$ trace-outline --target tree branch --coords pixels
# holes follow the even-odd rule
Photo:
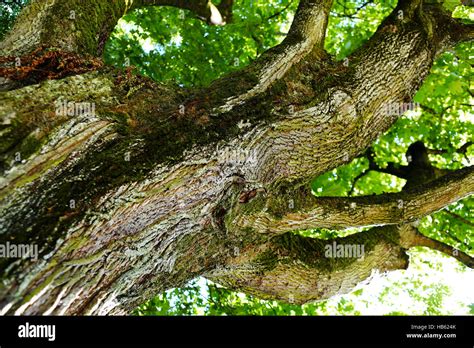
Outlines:
[[[358,181],[363,177],[370,171],[374,171],[387,174],[393,175],[406,180],[407,178],[407,167],[396,164],[392,162],[388,162],[387,167],[383,168],[377,165],[374,159],[375,155],[372,148],[368,148],[366,156],[369,162],[369,168],[356,176],[352,182],[351,188],[347,195],[351,196],[353,192]]]
[[[247,248],[238,255],[228,260],[225,267],[219,267],[205,274],[206,278],[230,288],[234,289],[266,299],[278,299],[286,302],[300,304],[323,299],[339,294],[348,293],[358,284],[369,279],[373,271],[383,272],[408,268],[408,257],[405,250],[417,246],[422,246],[437,250],[455,258],[470,268],[474,268],[474,258],[445,244],[427,237],[418,232],[416,228],[408,224],[396,225],[373,228],[367,231],[341,238],[325,240],[304,237],[290,233],[274,237],[262,245]]]
[[[332,4],[332,0],[301,0],[289,31],[283,42],[267,51],[244,71],[244,76],[239,78],[243,80],[252,80],[251,85],[245,84],[243,90],[232,91],[224,100],[224,104],[215,110],[216,114],[232,110],[235,106],[239,105],[261,93],[265,92],[274,82],[282,77],[293,66],[312,51],[323,51],[324,42],[328,20],[329,12]]]
[[[372,149],[373,148],[370,148],[367,155],[367,158],[369,162],[369,170],[377,171],[378,172],[393,175],[406,180],[407,178],[407,167],[402,165],[398,165],[398,164],[392,162],[388,162],[386,167],[384,168],[379,167],[375,161],[375,155]]]
[[[352,13],[348,13],[347,11],[348,9],[346,5],[345,7],[345,1],[342,5],[338,0],[339,5],[343,8],[343,14],[339,14],[338,12],[331,12],[331,16],[349,18],[355,20],[361,20],[361,18],[357,17],[357,13],[368,5],[374,3],[373,0],[369,0],[367,1],[366,1],[362,4],[354,9]]]
[[[309,229],[319,227],[334,229],[375,225],[383,225],[396,224],[413,221],[436,211],[473,193],[474,189],[474,165],[454,172],[421,186],[414,187],[398,193],[389,193],[375,196],[345,197],[314,197],[305,189],[288,190],[281,194],[275,193],[262,194],[253,201],[246,203],[253,206],[245,207],[234,212],[233,218],[229,224],[229,228],[251,228],[267,233],[280,234],[288,231]]]
[[[467,150],[470,146],[474,144],[472,141],[469,141],[462,145],[460,148],[456,149],[455,150],[454,152],[461,154],[462,154],[468,163],[470,162],[468,157],[467,156]],[[428,153],[430,154],[434,154],[439,155],[449,153],[449,150],[441,149],[440,150],[434,149],[428,149]]]
[[[460,221],[465,224],[474,228],[474,222],[472,222],[464,217],[452,212],[448,210],[443,210],[444,213]]]
[[[352,196],[353,193],[356,185],[359,180],[367,174],[371,170],[369,169],[367,170],[365,170],[354,178],[352,182],[351,188],[348,193],[348,196]]]
[[[457,20],[451,18],[450,13],[441,8],[442,4],[424,5],[418,0],[412,1],[400,1],[397,6],[387,18],[382,22],[377,31],[367,42],[346,59],[350,74],[345,78],[347,85],[345,89],[352,99],[361,101],[355,107],[364,117],[361,128],[356,132],[359,136],[369,138],[373,137],[372,131],[377,129],[376,125],[392,124],[401,114],[387,114],[387,106],[410,102],[426,76],[433,61],[437,55],[461,41],[465,40],[464,31],[472,30],[472,26],[461,25]],[[384,127],[383,132],[389,127]]]
[[[417,228],[410,224],[406,225],[402,226],[402,230],[400,242],[400,246],[401,245],[406,249],[417,246],[422,246],[439,251],[445,254],[455,258],[462,263],[470,268],[474,268],[474,258],[463,252],[451,246],[445,244],[439,241],[429,238],[420,233]]]
[[[429,72],[433,62],[438,54],[456,43],[455,36],[456,27],[449,15],[429,6],[421,12],[420,1],[406,2],[402,1],[387,19],[383,21],[376,33],[360,48],[343,63],[336,64],[328,59],[319,61],[311,55],[307,56],[268,93],[270,100],[264,100],[261,94],[255,104],[263,105],[266,101],[277,115],[271,130],[264,135],[268,139],[258,139],[261,148],[265,147],[267,152],[265,165],[272,168],[259,175],[259,180],[269,182],[277,179],[300,180],[304,177],[308,181],[326,171],[346,163],[360,154],[402,115],[398,113],[387,113],[388,106],[395,104],[398,108],[401,104],[410,102]],[[237,91],[251,90],[254,84],[250,82]],[[256,109],[251,101],[238,109],[242,112],[246,107]],[[243,80],[240,75],[235,81],[237,86]],[[321,91],[328,94],[321,102]],[[219,89],[224,90],[224,81]],[[328,165],[327,157],[332,159]],[[331,116],[326,117],[328,110]]]
[[[396,225],[386,227],[377,227],[365,232],[342,238],[326,240],[304,237],[290,233],[272,238],[265,244],[242,250],[238,256],[226,261],[226,267],[219,267],[205,274],[204,277],[232,289],[238,290],[265,299],[278,299],[289,303],[302,304],[312,301],[328,298],[337,294],[349,293],[357,284],[369,278],[375,268],[382,272],[398,269],[405,269],[408,265],[408,258],[397,241],[398,235]]]

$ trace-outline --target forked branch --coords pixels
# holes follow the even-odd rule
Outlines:
[[[372,196],[348,197],[315,197],[306,189],[287,190],[283,193],[263,193],[252,201],[244,204],[253,204],[254,207],[237,208],[234,217],[229,225],[230,228],[252,228],[266,233],[281,234],[289,231],[309,229],[319,227],[333,229],[379,225],[390,225],[411,222],[437,211],[448,205],[474,193],[474,166],[461,169],[421,186],[413,187],[398,193],[390,193]],[[251,210],[253,213],[244,213]]]

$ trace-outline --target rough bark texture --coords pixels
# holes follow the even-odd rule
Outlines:
[[[40,81],[20,78],[11,71],[12,58],[4,58],[0,109],[1,119],[0,168],[4,173],[0,183],[0,243],[35,243],[40,246],[40,259],[0,259],[0,312],[4,314],[124,314],[151,296],[201,275],[226,285],[267,298],[277,298],[302,303],[350,291],[353,286],[369,277],[374,268],[383,271],[407,267],[406,248],[423,244],[449,253],[449,248],[421,236],[409,223],[474,192],[473,168],[468,168],[398,194],[359,198],[313,198],[307,188],[310,179],[355,158],[396,121],[396,116],[386,116],[384,104],[410,100],[428,73],[435,55],[472,36],[472,29],[465,28],[436,5],[423,5],[418,1],[401,2],[364,47],[349,58],[349,67],[333,61],[322,49],[331,1],[301,1],[288,38],[245,69],[216,81],[206,89],[190,92],[174,86],[160,85],[139,76],[94,64],[94,71],[82,73],[87,61],[101,54],[105,40],[119,18],[133,7],[149,5],[173,5],[192,10],[205,17],[194,1],[96,1],[85,6],[83,1],[34,1],[25,10],[14,29],[0,47],[2,55],[17,56],[28,62],[32,53],[51,61],[52,49],[56,55],[73,55],[72,67],[57,79]],[[307,239],[290,233],[294,229],[322,227],[338,228],[377,224],[390,225],[333,241]],[[365,245],[366,255],[363,260],[326,258],[323,253],[326,243]],[[83,110],[71,117],[57,112],[57,101],[94,104],[94,110]],[[221,10],[229,18],[231,1],[222,1]],[[458,259],[472,266],[472,258],[461,253]],[[67,18],[72,10],[76,11],[73,23]],[[402,21],[397,17],[399,9],[405,12]]]

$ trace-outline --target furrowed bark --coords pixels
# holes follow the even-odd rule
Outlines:
[[[239,205],[234,213],[235,217],[229,220],[228,224],[234,228],[254,228],[264,233],[279,234],[294,230],[310,229],[315,226],[331,229],[343,229],[349,227],[362,227],[374,225],[386,225],[412,222],[441,209],[448,205],[474,193],[474,167],[470,166],[457,171],[430,182],[423,186],[415,187],[399,193],[382,194],[377,196],[345,197],[314,197],[308,188],[287,188],[283,191],[269,192],[260,192],[247,207],[242,208],[242,213],[239,212]]]
[[[374,272],[382,273],[393,270],[406,269],[409,261],[406,252],[410,247],[423,246],[440,251],[449,256],[454,257],[470,268],[474,268],[474,258],[456,249],[424,236],[409,224],[377,227],[347,237],[327,240],[304,237],[290,233],[273,237],[265,243],[243,249],[240,254],[234,255],[226,262],[226,266],[215,269],[205,274],[206,278],[232,289],[244,292],[265,299],[276,299],[295,304],[302,304],[350,292],[358,284],[367,283]]]
[[[275,237],[254,225],[241,228],[230,223],[236,214],[259,212],[260,195],[284,186],[305,185],[313,177],[349,161],[363,151],[397,119],[385,114],[384,104],[410,99],[428,72],[435,55],[462,39],[452,35],[452,23],[444,14],[429,10],[423,17],[409,7],[403,22],[397,22],[396,12],[389,17],[370,41],[350,58],[349,67],[332,61],[321,50],[330,3],[302,1],[288,39],[244,71],[222,78],[206,89],[194,93],[174,87],[159,85],[145,78],[102,66],[96,71],[15,89],[1,94],[1,168],[4,174],[0,184],[0,243],[36,243],[40,248],[40,259],[1,259],[0,312],[4,314],[124,314],[154,294],[179,285],[199,275],[212,274],[230,263],[234,254],[250,252],[256,257],[267,248],[274,249]],[[347,280],[341,270],[327,292],[317,290],[321,297],[337,288],[346,289],[370,274],[369,268],[382,263],[388,254],[391,262],[387,269],[406,266],[406,260],[401,247],[383,234],[375,233],[371,243],[374,252],[360,272],[348,268]],[[42,42],[25,27],[31,43],[25,46],[8,41],[8,49],[28,51]],[[94,54],[98,42],[58,46],[69,50]],[[60,105],[87,103],[94,106],[68,114],[57,110]],[[448,190],[446,202],[451,202],[463,194]],[[110,9],[97,12],[97,24]],[[419,209],[424,214],[439,207],[427,206]],[[297,293],[303,302],[316,296]],[[317,269],[309,279],[316,281],[322,271]],[[120,2],[114,2],[114,12],[122,13]],[[53,35],[51,43],[62,45],[61,40]],[[273,297],[283,298],[284,291],[277,290]],[[272,291],[262,288],[254,291],[264,294]],[[284,275],[292,270],[285,269],[274,274]],[[434,24],[444,28],[430,31]],[[30,12],[40,3],[34,2]]]
[[[248,293],[264,299],[277,299],[292,303],[301,304],[349,292],[359,283],[368,279],[374,270],[385,271],[407,268],[408,264],[408,258],[397,241],[399,239],[398,230],[395,226],[373,228],[369,231],[343,238],[339,238],[332,240],[322,240],[304,237],[289,233],[271,238],[268,242],[252,248],[244,249],[238,257],[234,257],[226,263],[226,267],[216,269],[206,274],[205,277],[227,287]],[[348,247],[355,252],[351,255],[344,254],[340,257],[328,254],[328,250],[335,246]],[[357,251],[363,246],[363,252],[359,255]]]

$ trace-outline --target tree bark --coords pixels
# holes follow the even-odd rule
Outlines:
[[[474,192],[473,168],[468,168],[402,193],[390,196],[355,198],[314,198],[307,190],[310,179],[357,157],[398,118],[386,114],[384,105],[410,100],[426,76],[436,56],[457,43],[472,38],[472,29],[460,24],[439,6],[413,1],[402,1],[369,41],[349,58],[349,66],[334,61],[322,50],[331,0],[301,1],[287,39],[242,70],[219,79],[207,88],[194,92],[156,83],[146,78],[96,63],[105,41],[118,19],[131,8],[128,1],[97,1],[86,7],[82,1],[32,1],[0,48],[2,69],[4,91],[0,96],[1,131],[0,164],[4,174],[0,182],[0,243],[35,244],[40,247],[40,259],[0,259],[0,313],[7,314],[126,314],[151,296],[201,275],[226,285],[266,298],[277,298],[302,303],[346,292],[377,269],[382,271],[407,267],[406,248],[423,244],[449,253],[449,249],[414,232],[411,222]],[[330,242],[294,236],[291,231],[302,228],[363,226],[388,225]],[[364,245],[367,254],[362,260],[325,258],[323,248],[332,243]],[[51,75],[35,75],[34,65],[38,60],[57,70]],[[192,1],[175,1],[173,5],[199,12]],[[170,4],[170,1],[142,1],[134,2],[134,6]],[[71,65],[58,68],[57,57],[67,57]],[[472,266],[472,258],[462,253],[457,258]],[[65,15],[74,10],[77,21],[70,23]],[[31,65],[12,67],[17,57]],[[435,203],[427,201],[426,197],[436,197]],[[50,33],[50,22],[58,23]]]

